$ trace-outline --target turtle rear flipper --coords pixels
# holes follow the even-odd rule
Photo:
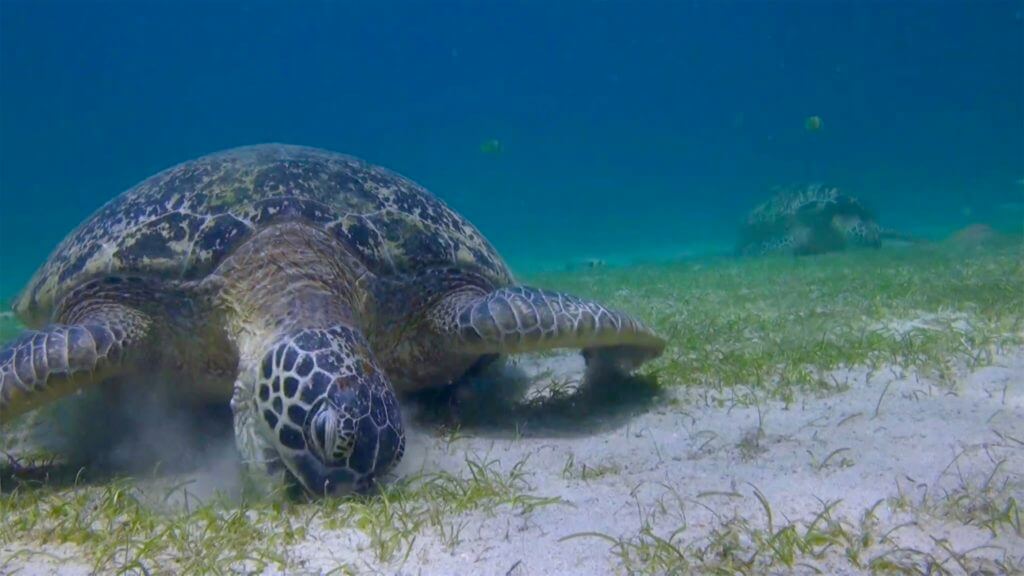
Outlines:
[[[521,286],[498,289],[486,294],[472,293],[452,294],[435,310],[434,321],[436,330],[451,337],[458,352],[479,355],[520,353],[559,348],[581,348],[590,368],[607,369],[629,372],[644,362],[661,355],[666,343],[639,321],[624,313],[611,310],[598,303],[566,294]]]
[[[0,349],[0,416],[5,420],[71,393],[86,385],[97,383],[118,373],[126,366],[128,360],[146,338],[151,323],[149,317],[131,307],[109,302],[83,302],[77,314],[71,314],[67,324],[54,324],[38,331],[28,329]]]

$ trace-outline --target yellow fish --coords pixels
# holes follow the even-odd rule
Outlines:
[[[804,124],[807,131],[813,132],[821,130],[823,126],[823,122],[820,116],[814,115],[806,118]]]
[[[489,154],[496,154],[502,152],[502,145],[500,141],[496,139],[490,139],[485,141],[481,144],[479,149],[482,153]]]

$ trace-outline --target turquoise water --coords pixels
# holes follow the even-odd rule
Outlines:
[[[5,0],[0,8],[0,300],[10,299],[66,233],[109,198],[163,167],[220,149],[268,140],[304,144],[350,153],[399,171],[425,185],[475,222],[519,270],[556,268],[583,257],[616,262],[674,258],[730,249],[741,217],[775,185],[826,180],[872,205],[887,225],[935,237],[976,221],[1019,232],[1024,216],[1024,4],[1017,2],[868,3],[838,2],[383,2],[371,6],[332,2],[279,3],[67,2]],[[819,117],[820,129],[808,129],[809,117]]]

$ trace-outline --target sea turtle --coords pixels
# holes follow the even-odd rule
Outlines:
[[[880,248],[884,239],[910,240],[905,236],[881,227],[873,214],[855,198],[842,193],[837,188],[814,184],[801,189],[784,189],[749,213],[741,229],[737,251],[743,255],[762,255],[779,252],[805,255],[839,251],[852,247]]]
[[[231,403],[237,448],[245,465],[278,482],[291,476],[313,495],[366,489],[401,459],[406,444],[396,393],[446,385],[499,355],[562,347],[582,349],[589,365],[627,372],[662,352],[664,341],[633,317],[574,296],[517,285],[505,263],[476,228],[419,185],[395,173],[353,157],[307,147],[272,144],[226,150],[166,169],[113,199],[68,235],[26,286],[13,308],[29,328],[0,349],[0,417],[7,419],[91,385],[129,378],[141,387],[155,374],[170,374],[177,393]]]

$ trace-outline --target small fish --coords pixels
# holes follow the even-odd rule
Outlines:
[[[481,144],[479,148],[481,153],[490,154],[497,154],[502,152],[503,148],[501,142],[497,139],[488,139]]]
[[[821,130],[823,127],[823,122],[820,116],[814,115],[806,118],[804,124],[806,130],[810,132],[815,132]]]

